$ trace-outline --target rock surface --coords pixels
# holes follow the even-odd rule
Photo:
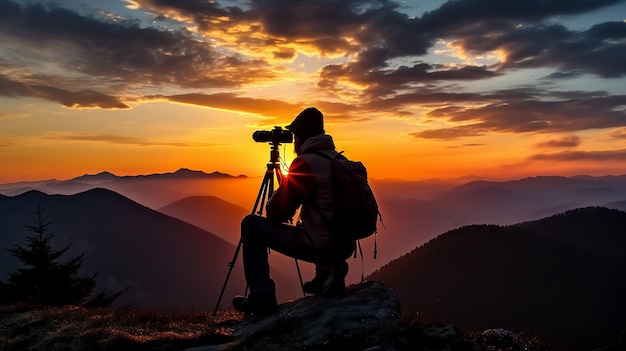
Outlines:
[[[347,339],[354,340],[365,339],[375,337],[378,332],[397,326],[400,315],[400,308],[398,300],[390,288],[379,282],[365,282],[360,284],[349,286],[343,294],[334,297],[324,296],[310,296],[280,305],[278,312],[264,318],[252,318],[241,323],[233,329],[233,337],[237,338],[237,343],[247,349],[251,347],[258,350],[271,349],[278,347],[286,349],[317,349],[321,346],[328,347],[334,343],[344,344]]]
[[[391,289],[382,283],[373,281],[348,286],[344,292],[337,296],[308,296],[279,305],[278,311],[269,316],[249,317],[233,327],[233,342],[220,345],[210,345],[188,349],[188,351],[232,350],[259,350],[332,349],[334,345],[343,345],[354,340],[369,341],[383,330],[396,329],[399,323],[400,313],[399,302]]]
[[[455,327],[451,325],[430,324],[426,325],[401,325],[399,301],[394,292],[385,284],[375,281],[369,281],[349,286],[340,296],[309,296],[279,305],[278,311],[271,315],[262,317],[249,317],[233,327],[232,334],[233,341],[226,344],[195,347],[186,351],[293,350],[357,350],[380,351],[415,350],[472,350]]]

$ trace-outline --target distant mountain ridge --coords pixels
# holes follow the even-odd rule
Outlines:
[[[118,178],[118,176],[108,171],[104,171],[96,174],[87,174],[77,177],[70,179],[69,181],[77,182],[92,183],[97,183],[110,181],[114,180]]]
[[[508,226],[486,225],[469,225],[449,231],[384,266],[366,279],[382,281],[390,286],[398,296],[404,312],[418,312],[425,320],[438,320],[472,330],[500,327],[520,331],[534,332],[553,341],[566,343],[572,349],[590,349],[617,342],[621,331],[626,330],[626,261],[626,212],[599,207],[589,207],[572,210],[543,219]]]
[[[101,172],[94,175],[87,174],[68,180],[71,181],[87,181],[91,182],[95,180],[98,181],[109,181],[121,178],[124,179],[146,179],[155,178],[166,179],[209,178],[236,178],[247,177],[244,175],[234,176],[217,171],[210,173],[206,173],[203,171],[197,170],[193,170],[186,168],[181,168],[174,172],[149,174],[145,175],[135,175],[117,176],[107,171]]]
[[[31,190],[36,190],[49,194],[62,194],[69,195],[74,194],[98,187],[105,188],[121,194],[154,209],[185,197],[196,195],[213,195],[223,197],[229,193],[237,194],[244,189],[249,188],[249,184],[256,180],[243,175],[235,176],[217,171],[210,173],[185,168],[181,168],[174,172],[139,175],[118,176],[110,172],[102,172],[95,174],[85,174],[65,181],[54,180],[30,181],[4,184],[0,184],[0,193],[9,196],[15,196]]]
[[[49,179],[45,180],[16,182],[0,184],[0,190],[6,193],[9,192],[13,195],[17,195],[30,190],[38,190],[46,193],[50,193],[56,190],[63,189],[64,185],[68,186],[79,186],[100,185],[119,180],[148,180],[152,179],[169,180],[196,179],[212,179],[247,178],[246,174],[235,176],[217,171],[209,173],[198,170],[192,170],[185,168],[180,168],[174,172],[149,174],[143,175],[129,175],[119,176],[107,171],[105,171],[95,174],[86,174],[65,180]],[[80,189],[82,191],[87,189]]]

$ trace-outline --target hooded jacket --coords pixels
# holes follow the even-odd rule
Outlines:
[[[288,175],[282,181],[267,204],[267,218],[275,222],[284,222],[293,218],[297,210],[301,205],[300,218],[301,222],[299,225],[305,230],[307,243],[315,248],[324,249],[330,249],[337,245],[338,239],[334,238],[329,227],[334,211],[334,204],[332,170],[332,160],[316,153],[322,152],[332,156],[337,154],[332,137],[326,134],[320,134],[307,139],[301,146],[296,157],[290,166]]]

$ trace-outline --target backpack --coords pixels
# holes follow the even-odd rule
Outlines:
[[[354,161],[350,160],[343,155],[342,151],[334,156],[321,152],[316,153],[331,159],[332,163],[333,185],[335,207],[334,212],[334,217],[332,223],[332,230],[336,235],[340,235],[352,240],[359,240],[369,237],[377,232],[377,222],[379,218],[382,220],[374,194],[368,182],[366,167],[359,161]]]

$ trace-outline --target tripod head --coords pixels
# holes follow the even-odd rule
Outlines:
[[[252,212],[262,216],[265,203],[272,197],[274,190],[275,178],[277,179],[279,186],[282,181],[282,174],[279,169],[280,165],[280,156],[279,147],[282,141],[275,138],[276,139],[269,140],[270,144],[270,159],[267,165],[266,171],[260,188],[252,211]],[[281,127],[277,127],[273,130],[279,130]],[[252,136],[254,137],[258,131]],[[290,138],[288,142],[292,142]],[[287,133],[291,136],[290,132]]]
[[[270,144],[271,148],[270,153],[270,161],[268,161],[272,164],[277,164],[279,163],[280,155],[278,147],[279,147],[280,143],[276,142],[271,142]]]
[[[293,134],[291,131],[282,129],[280,126],[275,126],[273,130],[267,131],[255,131],[252,136],[253,140],[257,142],[269,142],[271,147],[270,158],[270,163],[274,165],[279,163],[279,155],[278,146],[282,143],[293,143]]]

